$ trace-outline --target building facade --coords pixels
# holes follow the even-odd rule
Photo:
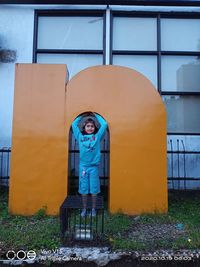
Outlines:
[[[168,176],[178,178],[174,180],[169,179],[169,186],[174,188],[183,189],[186,177],[191,179],[187,180],[187,188],[196,188],[200,187],[200,129],[200,1],[184,1],[180,0],[174,1],[132,1],[69,1],[65,0],[55,1],[22,1],[2,0],[0,6],[0,128],[0,148],[12,146],[12,126],[14,87],[14,71],[16,63],[63,63],[67,65],[70,80],[75,74],[87,67],[104,64],[109,64],[125,66],[136,70],[146,76],[152,83],[161,96],[166,106],[167,113],[168,171]]]

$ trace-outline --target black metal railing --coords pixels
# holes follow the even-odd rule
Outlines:
[[[182,139],[178,139],[174,140],[170,139],[169,141],[168,139],[168,149],[167,153],[168,161],[168,185],[169,189],[183,190],[192,189],[199,189],[200,187],[200,151],[189,151],[185,149],[185,145],[183,140]]]
[[[0,149],[0,185],[4,185],[7,186],[9,185],[10,169],[10,160],[11,152],[11,148],[4,148]]]
[[[168,188],[177,190],[198,189],[200,188],[200,151],[195,150],[191,151],[185,149],[185,142],[181,139],[170,139],[168,142],[168,149],[167,153],[168,163]],[[70,143],[69,152],[69,158],[68,191],[68,195],[78,195],[78,175],[79,153],[78,145],[75,139],[71,137],[74,140]],[[106,201],[108,197],[109,179],[109,142],[108,133],[102,141],[101,151],[102,155],[100,169],[101,193]],[[10,169],[10,164],[11,148],[2,148],[0,151],[0,185],[9,185]]]

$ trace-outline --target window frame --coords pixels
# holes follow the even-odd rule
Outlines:
[[[157,11],[159,12],[153,11],[111,11],[110,20],[111,29],[110,30],[110,64],[113,64],[113,55],[152,55],[157,57],[157,90],[161,96],[170,95],[176,95],[180,96],[182,95],[195,96],[200,96],[200,92],[189,91],[162,91],[161,84],[161,77],[162,71],[161,60],[162,56],[200,56],[200,51],[196,52],[196,51],[165,51],[161,49],[161,20],[166,18],[181,19],[200,19],[200,12],[167,12]],[[134,50],[113,50],[113,21],[115,17],[121,17],[128,18],[126,17],[139,18],[156,18],[157,22],[157,50],[153,51],[147,50],[138,50],[140,51]],[[167,135],[200,135],[200,133],[182,132],[168,132]],[[200,84],[199,87],[200,90]]]
[[[32,61],[33,63],[37,63],[37,55],[40,54],[76,54],[89,55],[93,54],[98,55],[102,55],[102,65],[105,65],[106,53],[106,14],[105,10],[35,10],[34,19],[34,27],[33,48],[33,54]],[[39,17],[76,17],[98,17],[102,16],[103,20],[103,25],[102,48],[101,50],[89,49],[38,49],[37,45],[38,41],[38,23]]]

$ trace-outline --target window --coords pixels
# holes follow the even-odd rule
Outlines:
[[[191,134],[200,133],[200,122],[198,118],[200,102],[200,26],[200,18],[192,18],[188,17],[182,18],[174,18],[162,16],[160,21],[161,29],[161,86],[162,96],[166,106],[168,117],[168,131],[174,133],[187,133]]]
[[[105,58],[104,54],[105,48],[104,40],[105,18],[105,14],[101,11],[91,11],[91,13],[84,11],[52,11],[36,11],[36,25],[34,43],[35,50],[34,48],[33,62],[42,63],[57,63],[66,64],[69,71],[69,77],[72,78],[75,74],[84,69],[91,66],[104,64]]]
[[[117,13],[114,13],[113,20],[112,56],[112,64],[117,65],[126,66],[134,69],[140,72],[149,78],[155,87],[157,88],[157,58],[156,54],[157,48],[157,28],[156,30],[157,21],[155,17],[149,17],[151,18],[143,17],[132,17],[134,16],[124,17],[118,16]]]
[[[116,12],[112,12],[112,16],[111,57],[112,64],[126,66],[134,69],[142,73],[150,80],[161,95],[166,106],[167,113],[168,131],[169,134],[200,134],[200,121],[198,118],[200,102],[200,14],[196,13],[188,14],[175,13],[171,14],[163,12],[159,13],[151,12]]]

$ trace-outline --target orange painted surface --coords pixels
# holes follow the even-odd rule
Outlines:
[[[16,69],[14,107],[12,147],[10,188],[9,197],[9,209],[11,213],[18,214],[31,215],[41,208],[46,205],[48,214],[57,214],[61,203],[66,195],[67,189],[66,164],[67,160],[66,145],[66,133],[64,127],[65,117],[65,97],[66,69],[66,65],[17,64]]]
[[[9,203],[9,208],[12,213],[30,215],[46,204],[48,214],[58,214],[60,206],[67,193],[68,137],[70,127],[75,117],[84,112],[91,111],[96,112],[103,116],[109,124],[110,138],[110,170],[109,207],[111,212],[122,211],[129,214],[139,214],[143,212],[152,212],[156,211],[167,212],[167,171],[166,148],[166,115],[164,105],[159,95],[148,80],[142,75],[137,72],[127,68],[112,66],[99,66],[86,69],[74,77],[67,85],[67,94],[65,94],[66,66],[60,65],[20,64],[16,68],[15,94],[13,128],[13,135]]]
[[[128,214],[139,214],[143,212],[167,212],[168,207],[167,194],[167,173],[166,130],[166,114],[164,105],[158,93],[149,81],[149,80],[139,73],[128,68],[113,66],[97,66],[85,70],[76,75],[68,84],[67,89],[66,117],[67,125],[66,133],[68,133],[72,122],[78,115],[84,112],[90,111],[98,113],[104,117],[109,124],[110,136],[110,170],[109,207],[111,212],[121,211]]]

